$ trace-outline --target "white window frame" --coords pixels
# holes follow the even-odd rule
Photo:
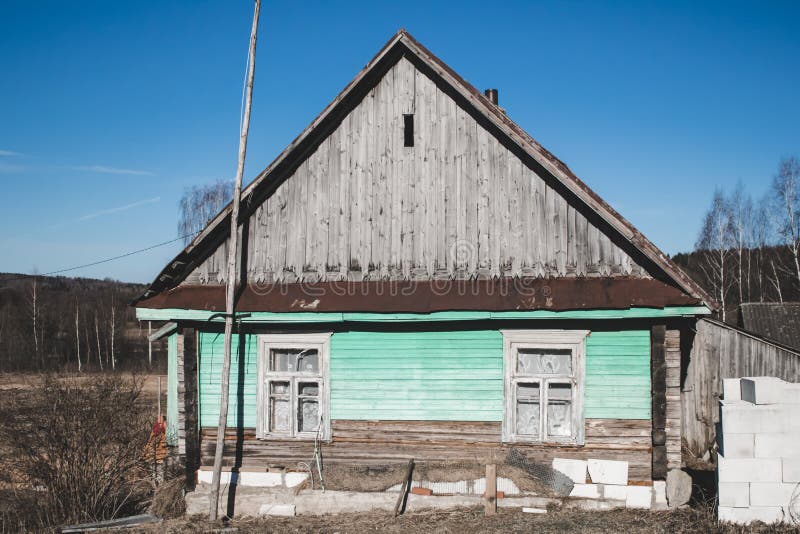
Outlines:
[[[330,398],[329,377],[329,350],[331,333],[318,333],[264,334],[258,336],[258,374],[256,435],[258,439],[305,440],[313,440],[318,437],[322,441],[329,441],[331,434],[331,429],[329,413]],[[316,349],[318,353],[319,374],[305,375],[300,372],[283,373],[269,371],[269,359],[271,349]],[[318,432],[299,432],[297,428],[297,413],[295,389],[297,382],[319,382],[318,403],[323,422]],[[290,382],[291,416],[291,428],[289,433],[269,433],[269,391],[268,386],[271,381]]]
[[[502,435],[503,442],[520,442],[550,444],[568,444],[583,445],[585,440],[585,424],[583,406],[585,383],[585,339],[589,334],[589,330],[501,330],[504,340],[504,411]],[[568,377],[537,375],[522,375],[517,373],[517,354],[520,349],[570,349],[572,356],[572,374]],[[554,383],[572,383],[572,435],[568,437],[547,437],[545,431],[547,427],[547,389],[544,385],[549,382]],[[516,430],[516,386],[518,382],[526,383],[532,381],[539,382],[539,399],[541,412],[539,438],[533,438],[528,435],[517,435]]]

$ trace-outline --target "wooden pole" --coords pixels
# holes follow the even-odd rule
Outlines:
[[[149,338],[150,335],[152,335],[152,321],[148,321],[148,368],[152,370],[152,342]]]
[[[495,515],[497,508],[497,489],[496,468],[496,464],[488,464],[486,467],[486,476],[485,509],[485,515],[490,516]]]
[[[261,0],[256,0],[249,47],[248,65],[249,65],[245,96],[245,106],[240,139],[237,171],[231,213],[230,245],[228,249],[227,268],[226,307],[223,366],[221,372],[221,384],[219,418],[209,508],[209,518],[214,521],[218,517],[221,471],[223,457],[224,441],[227,421],[233,322],[235,312],[234,307],[235,287],[237,275],[238,223],[242,182],[245,160],[251,108],[255,66],[257,33]]]
[[[157,407],[158,405],[157,421],[160,425],[161,421],[161,397],[162,393],[161,382],[161,376],[158,376],[158,398]]]
[[[411,487],[414,468],[415,464],[414,459],[410,459],[408,465],[406,474],[400,489],[400,493],[398,496],[394,510],[394,516],[397,517],[405,512],[406,504]]]

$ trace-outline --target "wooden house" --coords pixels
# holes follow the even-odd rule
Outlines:
[[[320,438],[325,462],[370,463],[457,459],[516,448],[532,459],[548,463],[553,458],[627,459],[631,480],[650,481],[681,465],[681,354],[687,354],[685,333],[716,304],[663,253],[506,115],[493,92],[480,93],[408,34],[401,30],[320,114],[244,191],[239,225],[242,242],[231,386],[225,469],[260,470],[271,464],[290,466],[311,459],[315,438]],[[136,304],[139,319],[169,321],[169,428],[190,469],[212,465],[218,416],[229,205],[160,274]]]

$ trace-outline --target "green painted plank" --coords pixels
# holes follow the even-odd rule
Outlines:
[[[435,312],[427,314],[338,313],[292,312],[283,313],[275,312],[254,312],[240,320],[245,323],[302,323],[379,322],[419,322],[440,321],[530,319],[607,319],[675,317],[709,315],[711,310],[704,306],[686,306],[682,307],[648,308],[634,308],[619,310],[573,310],[561,311],[539,310],[490,312],[484,311],[467,311]],[[138,320],[187,320],[225,322],[220,313],[203,310],[136,308]]]
[[[242,413],[242,422],[245,427],[255,427],[256,418],[257,358],[257,336],[245,335],[243,371],[243,380],[239,381],[239,336],[233,336],[230,380],[228,425],[237,425],[239,421],[238,405],[240,395],[244,406]],[[214,426],[218,425],[220,397],[220,381],[224,348],[224,335],[217,333],[199,333],[199,366],[198,373],[200,426]]]
[[[503,408],[503,340],[499,331],[483,330],[448,332],[371,332],[357,331],[335,333],[331,339],[330,386],[332,419],[448,420],[502,421]],[[587,338],[586,355],[585,415],[589,418],[646,419],[650,417],[649,331],[594,332]],[[199,377],[201,390],[200,413],[202,426],[216,426],[223,342],[222,334],[202,333],[200,340],[200,362]],[[255,426],[255,405],[257,376],[257,337],[249,334],[246,338],[246,354],[243,384],[237,384],[238,368],[238,338],[234,338],[234,351],[229,423],[234,425],[238,416],[236,397],[241,391],[245,426]]]
[[[418,420],[502,420],[503,398],[503,340],[499,331],[481,331],[388,333],[355,331],[334,334],[331,339],[331,417],[366,420],[380,418]],[[369,347],[370,357],[365,359],[363,347]],[[472,384],[482,386],[473,389]],[[469,357],[461,357],[465,352]]]
[[[650,350],[650,335],[648,330],[637,331],[593,332],[586,340],[586,380],[584,404],[585,418],[649,419],[651,411]]]

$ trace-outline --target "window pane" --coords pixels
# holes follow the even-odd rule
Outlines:
[[[572,435],[572,389],[571,384],[562,384],[554,383],[548,385],[547,426],[547,432],[549,436],[560,437],[568,437]]]
[[[298,356],[298,371],[308,373],[319,374],[319,357],[317,349],[306,349]]]
[[[319,405],[316,399],[302,398],[298,400],[298,430],[301,432],[314,432],[317,430],[319,422]]]
[[[533,382],[535,383],[517,383],[517,398],[538,399],[540,394],[539,389],[539,383]]]
[[[289,393],[289,382],[270,382],[270,394],[275,395],[285,395]]]
[[[531,436],[538,439],[539,433],[540,409],[539,401],[523,400],[518,400],[516,406],[516,433],[520,435]]]
[[[290,430],[290,403],[288,399],[286,399],[271,397],[269,401],[270,404],[269,411],[270,432],[281,432],[288,433]]]
[[[314,382],[300,382],[298,389],[298,394],[302,396],[318,396],[319,392],[319,387],[318,383]]]
[[[519,349],[517,355],[517,373],[524,374],[550,374],[571,375],[572,371],[572,351],[569,349]]]
[[[271,349],[270,358],[270,371],[279,372],[301,372],[318,373],[318,349],[300,349],[282,348],[280,349]]]

